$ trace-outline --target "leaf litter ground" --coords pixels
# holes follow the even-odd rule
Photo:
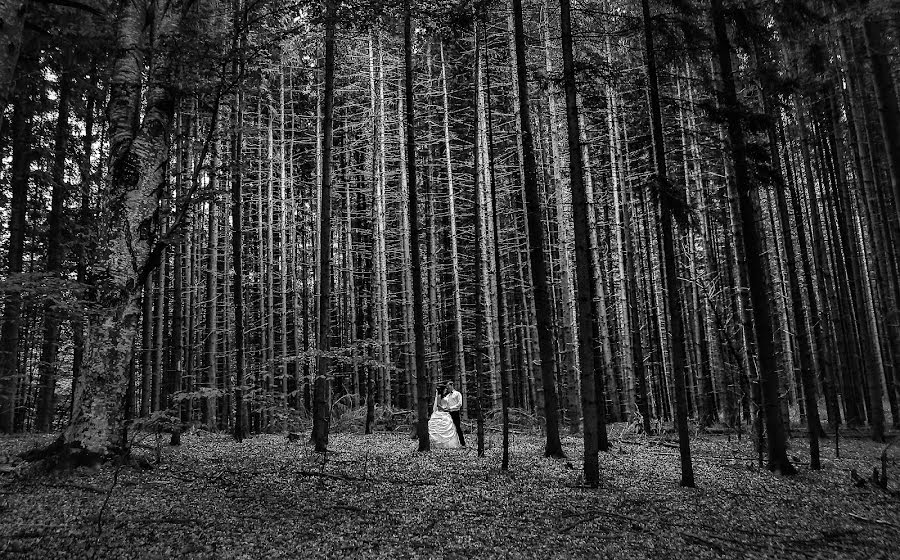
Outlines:
[[[571,558],[900,558],[900,502],[897,495],[851,477],[850,470],[870,474],[882,447],[862,439],[843,440],[840,460],[825,443],[823,471],[808,470],[804,441],[795,438],[792,455],[801,467],[799,476],[783,478],[755,467],[751,442],[705,435],[692,441],[697,489],[681,488],[677,449],[670,443],[652,439],[613,439],[612,452],[600,454],[602,487],[590,490],[580,483],[581,440],[574,436],[563,439],[568,460],[543,459],[540,435],[513,434],[509,474],[500,471],[499,439],[492,433],[485,458],[478,458],[473,448],[419,453],[406,433],[333,434],[326,456],[280,435],[263,435],[238,444],[226,436],[192,431],[179,447],[163,447],[160,463],[145,471],[108,464],[96,470],[81,469],[65,474],[0,474],[0,558],[410,558]],[[35,442],[35,438],[0,438],[0,456],[20,451]],[[156,462],[156,448],[145,445],[136,452]]]

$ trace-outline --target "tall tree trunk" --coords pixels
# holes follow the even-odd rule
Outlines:
[[[416,370],[416,356],[414,327],[413,280],[411,270],[411,242],[409,222],[410,209],[409,200],[409,186],[406,161],[407,157],[403,115],[404,107],[404,97],[402,93],[402,79],[398,83],[398,118],[400,205],[400,240],[402,248],[401,262],[402,266],[402,282],[403,348],[406,377],[409,392],[410,406],[418,406],[417,402],[418,394],[418,382]]]
[[[231,165],[229,161],[227,173],[223,165],[223,177],[228,183],[229,198],[224,201],[224,209],[219,228],[219,235],[222,242],[221,250],[223,267],[222,284],[220,290],[222,301],[220,308],[224,310],[224,315],[222,319],[221,340],[220,347],[223,354],[221,358],[222,365],[221,376],[218,386],[222,392],[217,413],[217,430],[232,434],[233,421],[234,389],[234,379],[231,373],[233,361],[232,353],[233,343],[233,301],[230,296],[231,292],[231,286],[230,265],[231,261],[230,200],[230,169]],[[223,138],[223,147],[230,144],[230,137],[227,141]],[[299,356],[299,346],[293,350],[295,356]],[[232,113],[229,118],[234,118]],[[299,409],[299,404],[295,406]]]
[[[889,317],[898,317],[898,280],[892,273],[894,256],[890,247],[890,222],[882,203],[888,193],[873,178],[874,159],[870,146],[869,128],[864,109],[866,100],[862,93],[860,70],[861,65],[848,64],[844,71],[848,74],[845,104],[850,108],[847,121],[851,136],[855,142],[856,170],[862,189],[861,199],[863,203],[862,211],[866,216],[874,243],[872,249],[873,253],[882,257],[874,259],[875,279],[882,294],[879,304],[879,314],[885,318],[883,327],[887,332],[885,359],[885,378],[888,388],[888,395],[895,427],[900,425],[900,418],[898,414],[896,393],[893,389],[893,381],[900,366],[900,325]],[[844,44],[846,39],[842,36],[842,53],[846,61],[846,53],[851,51]]]
[[[588,210],[588,222],[593,274],[593,297],[595,308],[593,317],[596,340],[594,362],[597,415],[598,449],[607,452],[609,445],[606,424],[608,411],[606,404],[608,400],[612,403],[613,413],[612,417],[617,420],[619,405],[616,379],[612,366],[613,358],[609,332],[610,328],[607,310],[606,283],[606,261],[602,255],[597,230],[599,220],[592,174],[590,151],[586,137],[583,115],[579,114],[580,141],[582,148],[585,173],[584,179],[586,199]]]
[[[541,376],[541,363],[539,357],[537,322],[535,304],[529,287],[532,277],[530,262],[527,256],[523,258],[522,252],[528,253],[531,242],[526,224],[523,234],[525,245],[521,252],[517,247],[518,276],[522,306],[525,311],[527,319],[525,330],[527,334],[527,351],[529,360],[529,387],[535,411],[545,411],[545,406],[542,383],[538,381]],[[515,37],[512,11],[508,9],[506,27],[507,47],[510,59],[509,77],[511,85],[511,104],[515,127],[519,126],[520,121],[518,95],[517,72],[515,65]],[[515,153],[518,184],[524,185],[525,173],[522,140],[521,135],[517,133],[515,137],[516,148]],[[524,188],[519,191],[522,215],[527,225],[527,202]]]
[[[418,450],[421,452],[430,450],[430,441],[428,429],[428,406],[429,402],[425,349],[425,333],[422,284],[422,270],[419,240],[418,199],[416,176],[416,150],[414,93],[413,38],[411,0],[404,0],[404,78],[406,166],[409,203],[408,214],[410,236],[414,334],[415,340],[415,369],[416,385]]]
[[[371,163],[372,195],[372,233],[373,237],[371,262],[372,283],[370,312],[373,316],[373,323],[377,323],[377,335],[379,343],[376,352],[380,363],[386,358],[382,343],[386,338],[388,333],[382,333],[382,322],[380,318],[383,310],[387,308],[387,285],[382,283],[382,267],[386,260],[383,195],[384,191],[384,108],[382,74],[380,52],[380,35],[376,37],[377,30],[371,30],[369,39],[370,79],[370,107],[372,115],[372,159]],[[366,367],[366,394],[367,410],[366,433],[371,433],[371,427],[374,422],[374,414],[375,396],[374,391],[376,370],[384,377],[383,367]],[[378,72],[374,65],[378,58]],[[373,418],[369,420],[369,409]]]
[[[882,383],[884,368],[878,343],[878,329],[871,329],[872,323],[868,320],[867,289],[865,284],[869,280],[864,271],[864,254],[857,244],[858,238],[850,192],[848,188],[842,146],[838,131],[841,125],[838,106],[832,93],[827,113],[830,117],[830,138],[832,146],[832,156],[836,180],[835,184],[836,194],[835,199],[838,234],[844,247],[847,286],[853,305],[852,311],[855,318],[856,337],[858,342],[857,349],[865,379],[860,375],[858,383],[868,406],[868,417],[872,432],[871,436],[874,441],[884,442],[884,414],[883,401],[884,393]]]
[[[746,288],[747,284],[746,260],[743,256],[744,250],[743,233],[739,226],[738,196],[735,185],[733,166],[730,155],[722,152],[722,161],[724,176],[724,194],[727,200],[724,230],[724,249],[727,274],[726,285],[733,287],[726,300],[730,313],[739,324],[739,348],[732,348],[734,367],[729,384],[738,396],[738,405],[734,411],[734,416],[728,419],[729,426],[736,426],[739,432],[742,428],[741,412],[746,423],[751,417],[750,402],[756,402],[749,389],[752,362],[751,357],[752,317]],[[723,126],[718,126],[719,140],[723,146],[726,141],[726,134]],[[731,346],[732,340],[728,333],[723,330],[727,343]],[[758,444],[762,442],[762,433],[758,431]],[[759,422],[754,422],[755,428],[759,428]]]
[[[438,262],[437,254],[436,221],[434,201],[435,166],[433,119],[425,118],[426,131],[424,143],[424,168],[421,175],[422,190],[425,196],[424,206],[425,214],[425,256],[424,260],[426,284],[427,289],[423,297],[423,304],[425,311],[426,339],[426,364],[429,380],[440,379],[443,359],[443,350],[439,333],[441,321],[440,316],[442,303],[438,298],[437,274]],[[433,66],[432,45],[433,41],[428,40],[425,47],[426,83],[430,83],[433,78]],[[426,108],[431,106],[430,92],[425,97]]]
[[[275,201],[274,194],[275,171],[274,136],[274,106],[271,88],[267,94],[267,112],[268,116],[267,137],[267,153],[268,169],[264,202],[266,210],[265,223],[265,262],[260,262],[261,276],[266,279],[265,299],[264,297],[265,319],[263,329],[265,344],[265,359],[263,363],[264,394],[269,404],[263,407],[264,429],[268,434],[273,430],[274,408],[276,401],[274,388],[276,364],[275,345],[276,332],[275,321],[275,290],[274,275],[275,271],[274,238],[275,219],[274,214]]]
[[[331,328],[330,320],[331,308],[331,208],[333,128],[335,38],[336,22],[336,5],[334,0],[325,0],[325,33],[324,88],[321,119],[322,125],[322,147],[320,167],[318,274],[319,291],[318,312],[318,331],[316,339],[317,363],[314,392],[314,408],[312,438],[317,453],[327,451],[331,402],[331,384],[328,370]]]
[[[372,140],[378,145],[376,166],[378,178],[376,182],[375,217],[379,233],[379,245],[377,253],[372,257],[376,259],[375,267],[378,290],[377,301],[377,312],[374,317],[377,321],[377,333],[379,364],[378,371],[383,384],[388,388],[387,398],[381,403],[385,406],[390,406],[394,401],[390,392],[393,369],[391,361],[389,299],[387,246],[386,238],[387,232],[387,215],[386,186],[387,182],[386,165],[386,136],[387,132],[385,106],[383,53],[380,32],[376,41],[378,60],[376,105],[378,124],[378,136]],[[405,273],[409,276],[408,268]]]
[[[759,373],[768,437],[768,469],[787,475],[795,474],[796,470],[787,457],[786,446],[786,437],[779,404],[779,388],[776,358],[773,346],[772,317],[767,290],[767,265],[763,250],[763,239],[757,225],[757,219],[760,215],[759,194],[750,180],[743,127],[739,115],[739,106],[732,67],[730,42],[728,38],[722,0],[712,0],[711,13],[715,38],[715,45],[726,113],[727,131],[738,194],[740,228],[743,232],[744,257],[747,261],[748,281],[755,329],[759,363]]]
[[[724,371],[726,364],[721,345],[715,343],[718,338],[713,338],[713,334],[718,332],[717,318],[719,313],[718,308],[721,300],[709,294],[708,288],[704,287],[706,293],[702,304],[705,321],[703,327],[707,334],[701,344],[709,348],[709,368],[721,394],[720,402],[724,401],[724,413],[729,422],[734,415],[734,400],[732,388],[726,385]],[[694,133],[690,137],[690,148],[693,164],[693,173],[698,193],[697,199],[700,210],[700,233],[703,238],[703,247],[706,264],[706,278],[717,278],[719,269],[717,261],[716,242],[714,238],[715,226],[712,222],[710,214],[713,207],[708,190],[709,182],[704,181],[700,168],[700,158],[699,147]],[[696,129],[696,118],[692,83],[687,83],[689,105],[688,120],[692,129]],[[704,396],[709,404],[706,408],[708,416],[707,421],[711,422],[719,417],[714,396],[711,392]],[[691,66],[686,63],[688,77],[692,78]],[[695,291],[699,287],[695,283]]]
[[[441,79],[443,99],[443,120],[444,146],[446,161],[450,235],[449,233],[454,313],[453,317],[454,321],[455,350],[454,355],[455,376],[459,383],[461,395],[467,395],[467,377],[465,367],[465,358],[460,279],[457,234],[457,221],[456,200],[450,136],[450,110],[447,77],[447,68],[443,42],[440,45],[441,69]],[[467,408],[464,400],[463,411]]]
[[[483,401],[483,364],[485,325],[482,284],[484,275],[483,259],[481,254],[482,240],[484,229],[480,202],[481,198],[479,182],[480,170],[480,151],[481,101],[482,97],[480,89],[481,77],[481,46],[479,24],[476,20],[474,28],[475,75],[474,79],[475,89],[474,100],[475,108],[474,112],[473,173],[473,178],[474,244],[476,255],[474,260],[476,269],[474,290],[475,308],[475,334],[474,349],[476,402],[475,409],[477,420],[477,455],[483,458],[485,451],[485,443]]]
[[[31,161],[33,157],[31,125],[32,107],[31,100],[23,93],[13,109],[12,124],[12,159],[10,183],[12,195],[8,228],[7,282],[12,282],[23,270],[23,263],[28,189]],[[0,433],[12,433],[15,428],[15,407],[19,386],[19,366],[18,361],[22,296],[18,290],[6,294],[0,328]]]
[[[793,214],[798,217],[798,234],[804,243],[803,260],[804,283],[807,289],[807,301],[810,308],[810,318],[817,318],[813,322],[813,335],[815,340],[827,411],[829,421],[838,433],[838,426],[840,422],[833,365],[827,359],[828,337],[831,308],[829,304],[823,269],[826,265],[824,255],[823,232],[813,180],[806,119],[798,96],[793,96],[793,102],[798,121],[799,142],[803,169],[804,184],[809,200],[809,214],[811,222],[810,235],[813,247],[812,251],[805,243],[807,237],[802,233],[806,226],[802,219],[800,193],[796,185],[790,183]],[[819,312],[819,300],[823,309]]]
[[[889,56],[889,47],[885,44],[884,37],[885,33],[884,24],[872,17],[867,17],[863,24],[863,28],[875,89],[879,117],[885,149],[887,153],[887,165],[894,198],[895,211],[900,215],[900,112],[891,71]]]
[[[554,220],[557,232],[556,243],[559,265],[558,289],[559,305],[561,309],[557,340],[559,348],[561,375],[560,379],[562,407],[565,411],[565,420],[572,434],[577,433],[581,414],[579,399],[578,364],[578,344],[576,340],[576,296],[573,284],[570,247],[573,247],[574,227],[570,214],[572,203],[572,193],[567,187],[562,167],[564,156],[559,137],[560,129],[557,98],[559,91],[554,82],[549,82],[546,88],[547,114],[548,120],[547,135],[550,147],[551,173],[556,213]],[[550,49],[550,19],[549,0],[545,0],[541,27],[546,75],[552,75],[554,71]],[[570,154],[573,147],[569,146]]]
[[[632,202],[629,193],[629,170],[627,164],[623,168],[620,160],[620,202],[622,243],[619,248],[622,267],[623,315],[627,314],[628,331],[621,335],[628,338],[627,350],[635,386],[634,400],[641,419],[641,425],[645,434],[650,434],[651,412],[647,374],[640,322],[638,294],[638,277],[637,268],[640,257],[634,246],[635,229],[632,214]],[[616,132],[617,154],[620,158],[624,152],[627,157],[628,140],[619,138],[617,125]]]
[[[501,361],[499,324],[497,311],[498,307],[495,263],[493,257],[494,235],[493,202],[489,191],[492,179],[493,161],[489,147],[488,136],[490,120],[488,116],[488,99],[484,92],[490,88],[479,84],[475,88],[483,95],[478,105],[479,112],[476,116],[481,119],[479,137],[482,188],[477,194],[481,197],[480,204],[481,217],[484,235],[480,238],[482,244],[479,250],[479,257],[483,260],[482,264],[484,272],[482,279],[485,297],[486,339],[487,356],[490,368],[489,383],[492,406],[503,405],[499,402],[502,392],[500,371],[502,367]],[[488,64],[489,59],[486,55],[482,62],[482,75],[486,76],[489,72]],[[484,50],[488,52],[486,41]],[[485,33],[485,40],[490,37]]]
[[[301,248],[297,230],[301,228],[298,209],[301,205],[302,193],[298,194],[298,187],[295,182],[294,159],[295,137],[297,129],[296,115],[292,110],[289,117],[290,121],[290,127],[288,155],[288,183],[290,191],[291,224],[289,237],[290,249],[291,309],[292,326],[291,339],[291,350],[292,354],[294,387],[291,405],[297,410],[301,410],[302,404],[302,390],[303,384],[302,365],[305,360],[301,357],[302,346],[301,319],[303,309],[300,300],[301,287],[298,279],[301,272],[300,255]],[[289,107],[294,108],[293,70],[288,66]],[[223,293],[227,294],[227,289],[223,287]],[[226,390],[226,399],[230,392]],[[226,374],[225,381],[230,378]]]
[[[84,121],[84,133],[82,141],[82,151],[79,164],[80,184],[80,206],[78,220],[80,225],[85,231],[89,230],[92,222],[91,200],[92,172],[91,158],[93,151],[95,110],[97,99],[97,86],[98,80],[96,67],[92,66],[90,74]],[[73,321],[72,327],[73,333],[72,394],[79,381],[81,367],[84,354],[84,317],[78,316]],[[76,281],[81,285],[86,284],[88,265],[88,245],[87,236],[83,235],[77,245],[76,274]],[[82,292],[78,295],[84,300],[91,294]],[[69,410],[70,416],[74,401],[70,400]]]
[[[509,465],[509,414],[510,392],[509,351],[507,343],[506,320],[506,304],[500,255],[499,218],[494,160],[494,150],[490,68],[487,52],[483,68],[485,78],[485,106],[486,110],[483,137],[487,144],[487,162],[489,197],[493,249],[492,254],[494,269],[495,290],[497,301],[496,312],[497,316],[499,364],[498,373],[500,378],[502,429],[502,449],[501,470],[506,471]],[[480,88],[482,84],[478,83],[475,87]]]
[[[252,254],[248,254],[248,265],[256,266],[254,272],[257,296],[255,306],[259,323],[254,329],[258,337],[256,348],[260,356],[253,361],[253,398],[247,403],[251,421],[250,428],[252,432],[261,432],[265,425],[265,417],[268,411],[266,404],[265,379],[269,361],[267,339],[268,332],[266,326],[266,296],[264,287],[266,276],[266,265],[263,258],[265,247],[264,191],[269,174],[266,173],[265,165],[269,160],[266,148],[271,145],[263,135],[268,129],[264,128],[263,119],[266,108],[263,104],[264,97],[258,96],[256,106],[256,131],[259,135],[256,150],[256,180],[255,204],[248,205],[248,209],[255,209],[255,238],[257,260],[253,263]],[[264,84],[263,92],[267,92],[268,84]],[[324,140],[319,137],[319,147]],[[320,149],[316,155],[321,156]],[[252,319],[253,315],[247,316]]]
[[[810,454],[810,469],[817,470],[821,468],[820,460],[819,439],[820,422],[816,395],[815,372],[813,361],[812,341],[807,327],[809,317],[807,308],[804,304],[796,263],[794,245],[785,193],[787,189],[786,181],[780,171],[782,167],[780,161],[775,126],[775,117],[772,113],[768,99],[764,93],[765,111],[773,121],[769,123],[768,132],[769,146],[775,181],[774,189],[779,223],[783,239],[784,253],[787,269],[787,278],[794,318],[793,330],[796,338],[807,422]],[[802,215],[797,214],[796,218],[798,233],[803,234]],[[800,235],[801,243],[804,235]]]
[[[563,64],[569,152],[569,168],[572,199],[575,243],[578,352],[580,372],[581,406],[583,415],[584,445],[584,474],[586,483],[591,486],[599,485],[599,465],[598,460],[599,430],[605,430],[605,425],[597,423],[603,419],[598,416],[597,393],[595,387],[595,372],[593,338],[592,277],[589,208],[584,179],[573,46],[569,0],[560,0],[560,11]]]
[[[660,224],[662,237],[661,258],[664,269],[665,299],[669,317],[669,348],[674,380],[675,404],[675,421],[678,432],[682,474],[681,486],[695,487],[689,440],[685,386],[684,321],[679,300],[676,247],[675,243],[676,227],[673,218],[680,202],[680,197],[668,180],[667,173],[659,91],[654,44],[650,14],[649,0],[642,0],[642,9],[645,44],[645,63],[649,92],[652,147],[659,200]]]
[[[610,411],[606,405],[608,400],[612,405],[612,420],[618,420],[619,412],[619,401],[618,386],[613,365],[613,355],[609,332],[611,327],[607,310],[606,287],[606,261],[601,252],[597,228],[600,220],[592,173],[591,157],[584,125],[584,115],[578,115],[584,166],[584,187],[588,208],[588,225],[591,248],[591,265],[593,269],[593,278],[594,322],[595,341],[594,368],[594,388],[597,395],[597,446],[600,451],[609,451],[609,437],[606,432],[606,418]]]
[[[558,401],[554,377],[556,367],[553,343],[553,327],[547,279],[547,266],[543,250],[544,235],[541,202],[538,184],[531,120],[527,75],[525,40],[522,0],[511,0],[514,29],[517,97],[519,113],[519,130],[521,134],[525,192],[529,241],[529,250],[538,332],[538,340],[541,363],[547,434],[545,456],[564,457],[559,434]]]
[[[247,436],[247,416],[244,402],[245,378],[244,306],[243,291],[243,226],[242,205],[243,159],[244,91],[239,84],[231,102],[231,132],[229,149],[230,155],[231,263],[233,279],[230,285],[234,319],[232,335],[234,350],[234,422],[233,435],[239,443]],[[232,74],[239,79],[244,78],[244,58],[243,51],[246,41],[244,33],[238,30],[246,29],[246,14],[243,10],[241,0],[232,0],[233,30],[232,45],[238,52],[232,62]],[[230,373],[226,373],[226,388],[229,384]],[[230,406],[225,412],[226,416],[231,417]]]
[[[695,345],[696,359],[700,380],[696,398],[698,422],[703,429],[713,424],[718,417],[716,406],[711,367],[712,361],[707,333],[708,320],[705,301],[701,300],[700,291],[701,281],[699,277],[697,263],[698,250],[693,232],[688,231],[687,236],[690,258],[690,275],[692,282],[690,298],[693,309],[693,341]],[[679,110],[679,120],[684,178],[689,200],[699,209],[702,216],[699,224],[701,235],[706,235],[705,213],[703,194],[703,183],[698,174],[692,173],[690,154],[694,142],[688,142],[687,135],[688,120],[685,109],[683,106]],[[676,81],[678,99],[683,99],[680,79]],[[690,63],[685,63],[687,76],[691,76]],[[695,186],[694,195],[690,194],[692,181]],[[704,238],[704,245],[708,246],[707,240]]]
[[[614,88],[608,84],[606,88],[605,97],[607,104],[607,125],[612,198],[610,212],[615,216],[606,222],[613,228],[616,247],[615,264],[618,277],[618,286],[611,283],[615,288],[616,313],[613,314],[617,320],[617,344],[623,385],[622,389],[620,415],[630,414],[634,410],[635,402],[634,380],[632,359],[629,312],[625,282],[626,275],[623,214],[624,206],[620,195],[623,191],[621,186],[622,178],[620,159],[617,106]],[[612,51],[608,38],[606,44],[607,61],[612,64]]]
[[[288,158],[287,153],[291,146],[288,142],[286,132],[286,122],[287,118],[285,94],[288,69],[283,62],[279,67],[280,76],[279,83],[280,87],[279,135],[280,146],[279,153],[279,242],[280,248],[279,252],[280,330],[279,346],[280,354],[279,366],[280,372],[280,398],[284,416],[282,430],[288,431],[289,382],[288,317],[288,277],[288,256],[294,244],[289,245],[288,228],[288,175],[287,168]],[[215,388],[215,380],[213,376],[210,385]],[[351,284],[351,297],[356,297]],[[352,228],[348,227],[348,237]],[[350,279],[354,278],[351,270]],[[215,291],[215,284],[213,280],[213,288]],[[215,264],[211,269],[215,271]],[[215,412],[215,405],[211,411]]]
[[[887,154],[886,161],[893,193],[894,209],[900,216],[900,111],[889,59],[889,47],[884,43],[885,25],[871,16],[866,18],[863,27],[864,35],[874,83],[882,136]],[[876,421],[873,425],[873,439],[883,439],[882,428],[877,428]],[[896,317],[891,320],[889,328],[893,331],[897,330]],[[875,401],[879,396],[873,396],[872,404],[880,409],[881,405]],[[895,363],[895,379],[897,370],[900,366]],[[898,425],[898,420],[894,417],[894,423]],[[895,348],[894,355],[899,352]]]
[[[65,177],[65,166],[69,133],[69,104],[71,91],[70,56],[63,56],[63,69],[59,76],[58,107],[58,118],[54,141],[55,145],[52,178],[51,208],[48,220],[46,274],[52,278],[58,275],[64,258],[64,245],[62,223],[63,208],[66,190]],[[36,407],[35,430],[42,432],[51,432],[55,408],[55,390],[58,365],[57,361],[61,316],[52,299],[44,304],[44,334],[40,365],[40,377]]]
[[[244,98],[243,89],[239,87],[234,98],[232,107],[233,125],[230,149],[231,161],[231,231],[233,280],[231,284],[234,319],[233,331],[235,356],[234,360],[235,368],[234,394],[235,400],[235,413],[234,436],[239,443],[247,436],[247,418],[244,400],[246,379],[245,374],[244,309],[243,288],[243,218],[242,214],[243,160],[242,156],[243,142],[243,130]],[[241,0],[233,0],[235,29],[243,25],[241,13]],[[244,58],[240,53],[233,63],[233,73],[238,76],[244,76]],[[244,41],[242,36],[240,42],[242,49]]]
[[[383,384],[390,379],[390,362],[391,358],[390,347],[388,286],[387,273],[386,224],[386,125],[383,52],[381,44],[381,36],[379,31],[374,39],[378,63],[377,75],[372,71],[377,80],[377,88],[373,90],[377,123],[377,134],[372,140],[377,150],[377,158],[373,162],[376,179],[373,185],[375,198],[373,200],[373,228],[378,228],[377,250],[372,256],[373,286],[377,286],[377,292],[372,289],[372,296],[377,298],[371,307],[370,320],[377,323],[378,354],[380,365],[376,370],[371,370],[367,378],[374,389],[375,371],[379,374]],[[374,421],[375,392],[367,402],[367,419],[370,415]],[[405,268],[404,277],[408,278],[409,271]],[[392,402],[389,397],[383,404]]]
[[[185,420],[186,402],[175,395],[183,390],[185,355],[185,293],[190,281],[185,281],[187,239],[189,236],[186,223],[185,232],[175,244],[172,259],[173,274],[172,283],[172,303],[171,327],[168,343],[170,350],[166,373],[164,406],[175,416]],[[175,123],[176,153],[175,162],[175,189],[173,201],[176,208],[181,205],[185,187],[184,183],[188,174],[187,165],[188,152],[186,136],[190,127],[190,117],[182,106],[178,111]],[[175,429],[170,439],[172,445],[180,444],[180,429]]]
[[[218,341],[217,316],[217,296],[218,228],[217,201],[214,194],[212,199],[208,201],[207,248],[207,262],[205,294],[206,315],[205,320],[205,341],[204,358],[205,382],[203,386],[208,392],[206,397],[202,399],[202,416],[204,424],[211,430],[216,428],[216,408],[217,398],[215,394],[217,387],[217,358],[216,354]],[[210,192],[215,193],[218,182],[218,159],[214,155],[210,173],[209,184]]]

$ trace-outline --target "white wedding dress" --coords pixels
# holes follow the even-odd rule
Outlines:
[[[440,399],[436,391],[432,414],[428,422],[428,426],[431,446],[434,448],[459,448],[461,447],[458,435],[452,419],[449,413],[438,409],[439,401],[443,407],[448,406],[444,399]]]

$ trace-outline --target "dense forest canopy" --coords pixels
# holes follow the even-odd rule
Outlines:
[[[174,438],[189,424],[247,437],[250,433],[305,430],[324,452],[330,431],[347,428],[356,410],[365,409],[365,433],[413,418],[422,452],[430,446],[426,423],[436,384],[452,379],[465,397],[463,414],[482,429],[485,416],[501,414],[506,436],[511,415],[538,417],[545,428],[547,456],[561,456],[560,431],[584,434],[586,481],[597,484],[597,452],[607,448],[606,421],[629,421],[648,433],[673,428],[679,437],[683,485],[694,486],[689,440],[691,431],[752,432],[772,471],[794,473],[785,445],[793,427],[807,426],[812,468],[818,468],[819,435],[865,424],[879,442],[889,421],[900,426],[900,169],[900,11],[891,0],[848,1],[618,0],[385,2],[256,0],[1,0],[0,5],[0,235],[2,306],[0,321],[0,432],[63,432],[49,452],[68,461],[89,461],[127,451],[132,431],[165,425]]]

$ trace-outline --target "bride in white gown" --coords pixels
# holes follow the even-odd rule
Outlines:
[[[432,414],[428,422],[428,426],[431,446],[434,448],[457,448],[461,447],[458,435],[454,424],[452,418],[448,412],[440,409],[442,407],[446,409],[449,405],[445,402],[445,398],[440,397],[438,391],[436,391]]]

